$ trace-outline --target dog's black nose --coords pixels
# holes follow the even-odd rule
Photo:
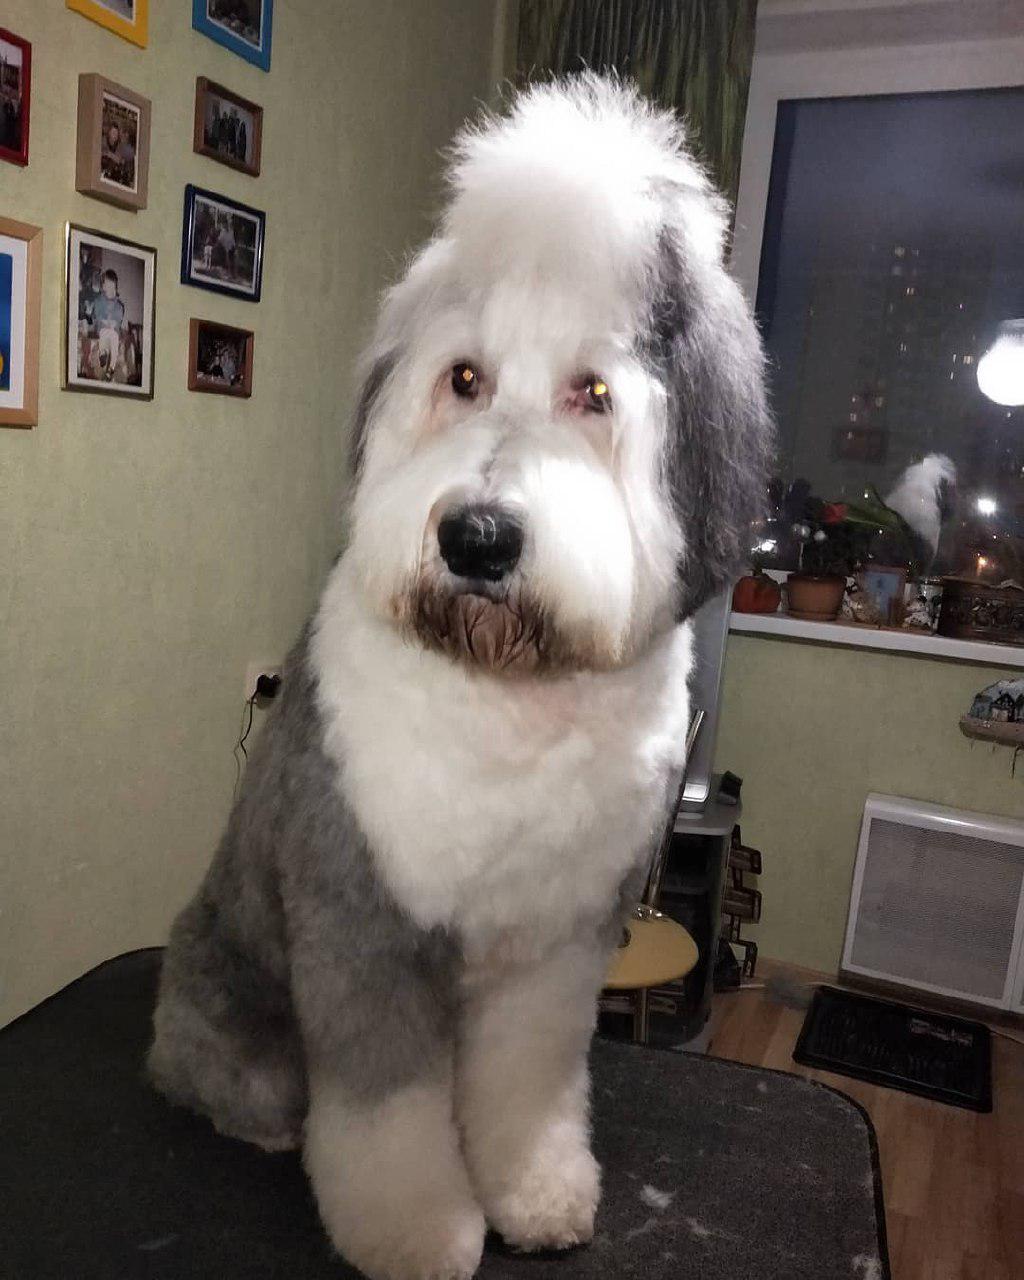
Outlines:
[[[520,559],[523,543],[522,525],[516,517],[497,507],[478,505],[457,508],[444,515],[438,527],[438,542],[441,555],[452,574],[460,577],[495,582],[508,575]]]

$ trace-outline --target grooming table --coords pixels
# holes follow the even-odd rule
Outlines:
[[[161,952],[129,953],[94,970],[0,1032],[0,1273],[9,1280],[354,1280],[357,1273],[331,1254],[296,1153],[270,1155],[214,1133],[207,1121],[172,1107],[151,1090],[142,1073]],[[846,1097],[802,1078],[706,1058],[596,1040],[592,1049],[595,1149],[606,1173],[594,1243],[570,1253],[518,1256],[491,1240],[479,1274],[482,1280],[621,1280],[887,1280],[889,1274],[874,1135],[866,1116]]]

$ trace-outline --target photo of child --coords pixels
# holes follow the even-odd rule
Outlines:
[[[151,339],[146,323],[146,261],[139,256],[94,243],[80,242],[78,249],[77,311],[77,355],[74,385],[109,386],[110,390],[139,390],[143,388],[144,344]]]
[[[131,192],[137,192],[137,148],[141,114],[138,108],[104,92],[102,104],[102,136],[100,154],[100,176],[103,182]]]
[[[188,385],[190,390],[244,397],[250,396],[252,389],[252,366],[254,337],[253,332],[194,318],[190,323],[189,376]]]

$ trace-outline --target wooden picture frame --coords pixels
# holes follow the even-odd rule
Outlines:
[[[65,390],[111,395],[129,399],[152,400],[154,392],[155,340],[155,297],[157,250],[98,230],[68,223],[66,228],[62,358],[62,385]]]
[[[144,48],[148,47],[148,14],[149,0],[66,0],[67,8],[78,13],[137,46]]]
[[[251,398],[252,390],[254,350],[254,335],[252,331],[194,317],[189,322],[188,374],[188,390],[192,391],[243,398]],[[227,353],[211,354],[203,349],[207,342],[214,344],[223,343]],[[219,354],[220,362],[215,364]]]
[[[29,158],[29,136],[32,70],[32,45],[5,28],[0,27],[0,117],[0,159],[21,166],[27,166]]]
[[[264,71],[270,72],[274,0],[193,0],[193,28]],[[240,8],[248,10],[256,25],[251,21],[244,23],[237,16]]]
[[[259,177],[261,169],[263,108],[201,75],[196,80],[193,145],[193,151],[250,176]],[[227,104],[233,115],[227,116],[220,110],[219,103]]]
[[[147,207],[150,150],[151,106],[150,100],[98,74],[84,72],[79,78],[76,191],[127,210],[136,211]]]
[[[181,262],[181,283],[258,304],[261,296],[266,215],[261,211],[224,196],[189,184],[185,190]]]
[[[39,351],[42,277],[43,230],[36,226],[0,217],[0,426],[33,427],[38,421]]]

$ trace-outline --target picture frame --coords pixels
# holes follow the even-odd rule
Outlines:
[[[147,207],[150,148],[151,106],[150,100],[98,74],[84,72],[79,78],[76,190],[83,194],[128,210],[137,211]]]
[[[251,398],[252,390],[254,345],[254,332],[220,323],[193,317],[189,323],[188,370],[188,390],[192,391],[243,398]]]
[[[257,303],[261,297],[266,216],[263,212],[222,195],[189,184],[185,190],[181,262],[181,283]]]
[[[864,565],[857,573],[856,580],[861,596],[868,606],[867,612],[878,620],[876,625],[898,627],[902,624],[908,570],[906,566],[893,566],[872,564]]]
[[[273,11],[273,0],[193,0],[193,28],[264,71],[269,73],[271,58]]]
[[[236,94],[221,85],[199,76],[196,80],[193,151],[252,177],[260,176],[261,165],[263,110],[259,105]]]
[[[32,48],[31,43],[0,26],[0,159],[19,166],[27,166],[29,159],[29,139],[32,69]]]
[[[66,390],[152,400],[154,392],[156,249],[69,222],[66,226],[62,359],[62,386]]]
[[[78,13],[126,40],[142,48],[148,47],[148,16],[149,0],[66,0],[66,8]]]
[[[38,423],[39,352],[42,276],[43,230],[36,226],[0,216],[0,426],[31,427]]]

